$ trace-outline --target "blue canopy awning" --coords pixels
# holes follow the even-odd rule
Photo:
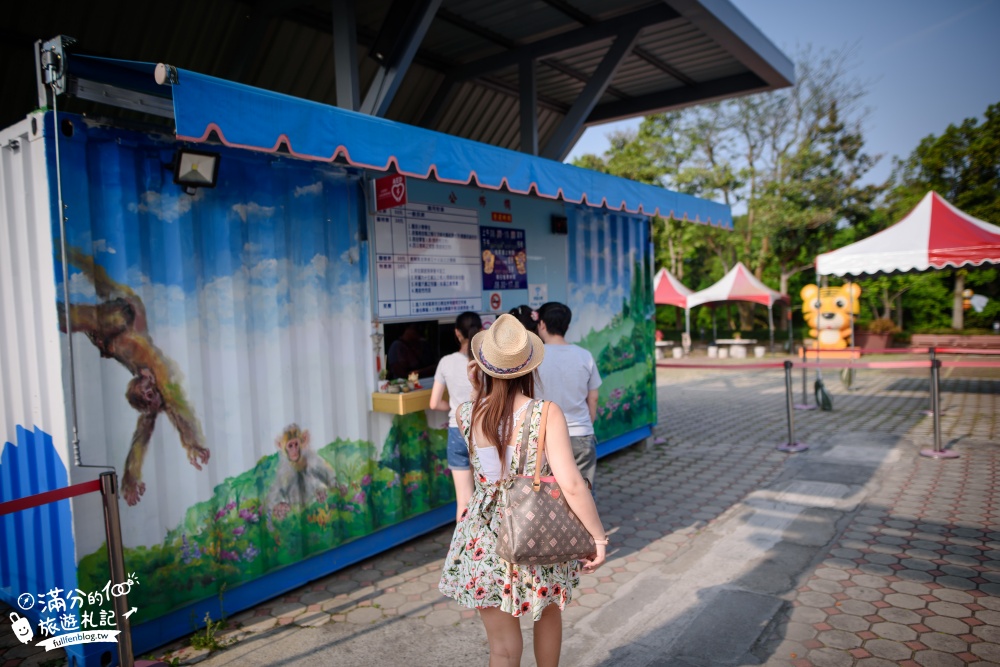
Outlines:
[[[730,208],[726,205],[554,161],[429,130],[216,78],[188,70],[169,68],[177,73],[176,84],[159,90],[172,93],[176,136],[185,141],[206,142],[214,130],[224,145],[274,153],[282,146],[296,158],[321,161],[343,160],[350,165],[380,171],[393,171],[414,177],[494,189],[506,187],[509,191],[615,210],[733,228]],[[153,65],[84,57],[87,61],[101,61],[130,76],[150,71]]]

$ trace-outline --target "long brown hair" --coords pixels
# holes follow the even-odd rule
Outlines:
[[[506,448],[511,439],[514,424],[512,418],[515,398],[520,393],[533,398],[537,370],[511,380],[496,378],[479,371],[472,377],[473,396],[479,398],[473,404],[471,416],[471,429],[478,423],[482,426],[482,434],[490,445],[494,447],[498,453],[502,472],[506,467]],[[469,441],[470,457],[472,454],[472,437]]]

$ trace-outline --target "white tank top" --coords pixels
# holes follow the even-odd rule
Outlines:
[[[491,446],[479,447],[476,443],[475,436],[473,431],[473,443],[476,448],[482,472],[490,483],[495,483],[500,479],[503,469],[500,463],[499,453],[496,448]],[[513,430],[514,438],[514,444],[508,444],[505,450],[506,466],[509,470],[520,436],[523,420],[518,421],[521,415],[532,401],[529,399],[519,408],[513,414],[515,426]]]

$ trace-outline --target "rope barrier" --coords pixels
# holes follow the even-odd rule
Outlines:
[[[759,363],[732,365],[704,364],[690,364],[686,363],[682,364],[668,363],[663,362],[655,364],[657,367],[666,368],[682,368],[705,369],[730,369],[734,370],[753,369],[780,369],[784,367],[783,363]]]
[[[0,503],[0,516],[69,498],[89,493],[101,491],[101,480],[95,480],[32,495],[21,498]]]
[[[846,368],[859,369],[894,369],[917,368],[930,368],[931,361],[873,361],[869,362],[853,361],[847,361],[837,362],[833,361],[823,362],[800,362],[795,364],[802,368],[817,369],[842,369]]]
[[[969,360],[956,360],[952,361],[942,360],[941,365],[945,367],[984,368],[1000,368],[1000,361],[984,360],[979,360],[975,361]]]

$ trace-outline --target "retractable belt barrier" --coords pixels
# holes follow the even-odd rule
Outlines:
[[[932,357],[928,360],[896,361],[858,361],[852,360],[816,362],[786,360],[782,363],[770,362],[739,364],[674,363],[662,362],[655,364],[659,368],[727,370],[731,371],[784,369],[785,375],[788,441],[777,445],[778,450],[788,452],[800,452],[809,448],[807,444],[795,441],[793,409],[814,409],[807,403],[805,369],[930,369],[930,384],[929,389],[930,409],[924,412],[933,417],[934,446],[920,451],[921,456],[940,459],[960,457],[957,452],[944,449],[941,438],[940,421],[940,368],[1000,368],[1000,360],[943,360],[936,358],[937,354],[984,355],[1000,355],[1000,349],[931,348],[901,348],[889,349],[878,352],[918,354],[929,353]],[[803,404],[793,404],[792,370],[796,364],[803,369]]]
[[[0,503],[0,516],[95,492],[101,493],[102,498],[109,566],[112,586],[124,585],[126,581],[118,504],[117,474],[113,471],[101,473],[99,479],[81,483]],[[134,660],[128,611],[129,607],[126,594],[113,596],[117,626],[120,632],[117,638],[119,665],[123,667],[134,667]]]

